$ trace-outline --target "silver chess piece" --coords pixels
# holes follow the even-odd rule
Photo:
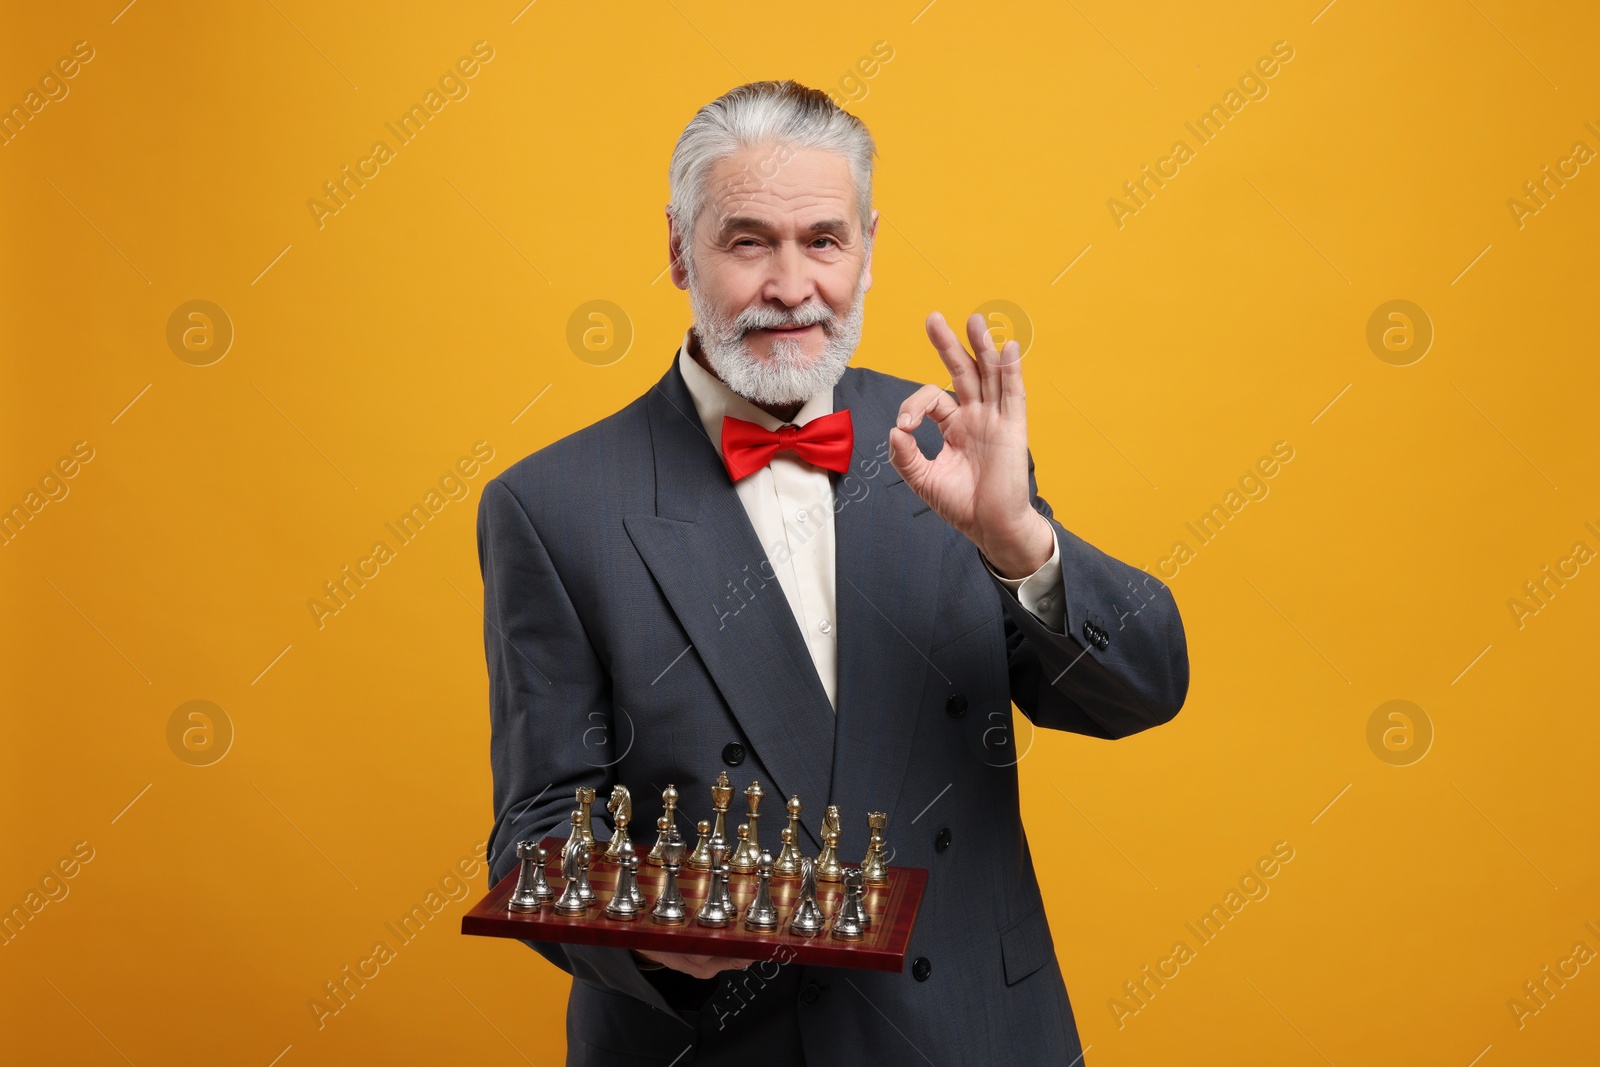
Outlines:
[[[615,888],[612,899],[603,911],[609,919],[621,921],[633,921],[637,919],[642,909],[642,897],[637,882],[639,862],[637,855],[630,853],[624,856],[620,862]]]
[[[562,871],[564,882],[563,890],[554,903],[554,911],[564,915],[580,915],[586,912],[589,902],[585,900],[583,891],[587,886],[588,849],[579,837],[573,839],[563,852]],[[578,813],[574,811],[574,827],[578,821]]]
[[[868,925],[863,906],[864,878],[859,868],[850,867],[844,870],[842,878],[844,886],[844,899],[835,916],[831,935],[834,939],[852,941],[861,940]]]
[[[868,812],[868,819],[870,834],[868,847],[860,869],[867,886],[883,886],[888,884],[887,866],[884,857],[885,842],[883,832],[887,827],[888,815],[883,812]]]
[[[508,902],[508,909],[518,911],[538,910],[544,903],[553,899],[555,895],[545,876],[546,850],[530,839],[517,843],[516,851],[520,864],[516,887]]]
[[[651,913],[652,921],[658,924],[673,926],[682,925],[687,922],[687,907],[678,884],[679,866],[685,850],[685,844],[674,825],[669,830],[668,839],[662,850],[662,863],[664,874],[662,890]]]
[[[816,873],[819,881],[830,882],[837,882],[841,880],[843,868],[838,857],[838,845],[842,832],[838,805],[829,805],[826,809],[822,827],[823,847],[816,860]]]
[[[759,844],[758,835],[759,808],[765,793],[758,781],[754,781],[744,792],[747,799],[748,811],[746,822],[747,831],[741,826],[739,845],[728,861],[733,871],[743,873],[752,873],[757,869],[762,851]]]
[[[718,928],[728,926],[737,913],[728,892],[728,880],[730,876],[730,868],[726,859],[726,847],[724,843],[713,840],[712,847],[713,855],[711,873],[706,897],[696,915],[696,922],[702,926]]]
[[[613,788],[605,810],[612,816],[613,830],[609,845],[604,854],[606,860],[620,864],[625,856],[635,854],[628,829],[632,816],[631,794],[625,785],[618,784]]]
[[[664,814],[657,819],[658,838],[646,858],[647,863],[658,866],[663,865],[663,850],[667,840],[669,831],[675,829],[676,819],[676,805],[679,795],[674,784],[669,783],[662,795]]]
[[[824,925],[824,917],[816,899],[817,885],[815,863],[810,857],[804,857],[801,861],[800,884],[793,913],[788,929],[791,935],[810,937],[820,933]]]
[[[801,856],[798,846],[800,831],[799,817],[803,808],[798,795],[791,795],[786,805],[788,823],[780,835],[782,846],[773,866],[774,877],[786,879],[799,877]]]
[[[746,910],[744,922],[747,929],[756,930],[775,930],[778,925],[778,910],[770,895],[770,886],[773,870],[773,860],[770,853],[764,852],[759,854],[757,870],[757,888],[753,899]]]

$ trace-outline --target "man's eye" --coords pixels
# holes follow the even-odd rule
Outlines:
[[[837,242],[833,237],[821,236],[813,239],[813,246],[816,246],[820,242],[837,246]]]
[[[736,240],[735,247],[751,246],[755,246],[760,243],[753,238],[746,237]]]

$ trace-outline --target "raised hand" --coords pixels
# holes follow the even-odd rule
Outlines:
[[[935,384],[924,385],[904,401],[889,437],[890,461],[906,482],[936,513],[974,542],[996,572],[1007,578],[1026,578],[1049,560],[1055,547],[1054,531],[1047,520],[1030,506],[1027,435],[1020,347],[1013,339],[997,352],[980,314],[969,317],[966,328],[976,359],[964,347],[939,312],[933,312],[926,321],[927,334],[950,373],[956,399]],[[911,432],[928,416],[938,424],[944,440],[942,450],[931,461],[922,454]]]

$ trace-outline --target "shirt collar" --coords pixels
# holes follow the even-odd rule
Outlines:
[[[688,352],[690,331],[686,330],[678,355],[679,368],[705,430],[720,456],[723,417],[730,416],[754,423],[768,430],[775,430],[785,423],[735,393],[694,359]],[[807,400],[792,421],[793,425],[802,426],[816,417],[833,413],[833,389],[827,389]]]

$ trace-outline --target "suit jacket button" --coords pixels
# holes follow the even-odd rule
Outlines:
[[[946,711],[950,716],[958,718],[965,714],[968,707],[968,701],[963,693],[957,692],[947,698]]]
[[[746,753],[743,745],[738,742],[730,742],[722,749],[722,757],[725,763],[730,766],[738,766],[744,761]]]
[[[805,1003],[810,1004],[816,1002],[820,995],[820,990],[818,986],[815,982],[811,982],[804,987],[800,995],[800,999]]]
[[[912,964],[912,974],[915,979],[920,982],[925,982],[931,976],[931,963],[926,957],[917,957]]]
[[[941,853],[945,851],[950,847],[952,837],[951,832],[949,828],[943,828],[937,833],[934,843],[935,851]]]

